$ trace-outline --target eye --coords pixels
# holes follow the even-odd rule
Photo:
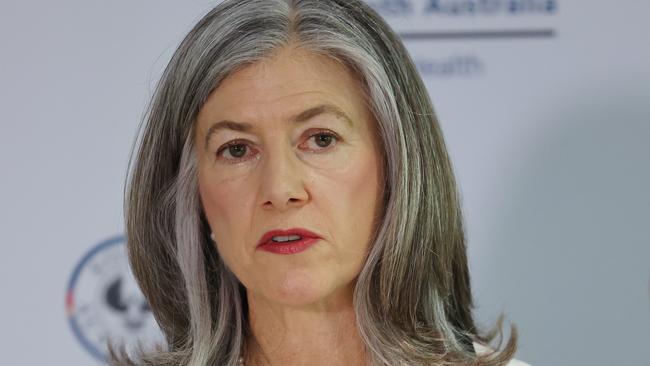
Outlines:
[[[247,156],[254,154],[246,141],[242,140],[234,140],[219,148],[215,154],[217,159],[221,158],[229,163],[238,163],[248,160]],[[336,134],[325,130],[321,130],[311,134],[307,142],[314,141],[313,145],[307,149],[316,153],[319,153],[326,150],[329,150],[331,146],[335,145],[340,139]]]
[[[251,150],[246,142],[241,140],[235,140],[228,143],[222,147],[217,150],[216,154],[217,158],[222,158],[227,161],[235,163],[246,160],[248,159],[242,158]],[[228,154],[231,157],[227,157]]]
[[[308,142],[313,140],[315,144],[316,148],[312,148],[309,150],[318,151],[327,150],[329,146],[339,141],[338,136],[333,133],[326,131],[322,130],[315,133],[310,136]]]

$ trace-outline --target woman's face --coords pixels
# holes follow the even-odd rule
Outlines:
[[[374,136],[374,120],[364,101],[361,85],[345,67],[329,58],[287,46],[274,53],[272,57],[234,72],[212,93],[198,115],[195,143],[198,160],[198,176],[201,201],[219,253],[227,265],[252,295],[277,303],[296,305],[306,305],[349,294],[365,260],[383,192],[381,163],[379,145]],[[272,230],[284,230],[303,227],[321,237],[310,246],[303,247],[290,244],[282,250],[284,244],[272,244],[272,252],[257,246],[263,235]]]

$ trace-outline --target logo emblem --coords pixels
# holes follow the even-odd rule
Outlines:
[[[144,345],[162,342],[164,338],[155,321],[146,301],[139,288],[129,268],[124,236],[117,236],[96,245],[82,258],[74,270],[69,282],[65,301],[68,320],[74,334],[84,348],[95,358],[106,363],[107,359],[107,344],[109,340],[118,345],[124,343],[128,351],[140,341]]]

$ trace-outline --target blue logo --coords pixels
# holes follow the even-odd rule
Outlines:
[[[148,305],[129,269],[124,236],[117,236],[98,244],[82,257],[71,276],[66,294],[65,305],[69,324],[75,336],[86,351],[99,361],[107,362],[107,342],[122,343],[133,346],[138,340],[146,343],[150,341],[158,342],[162,340],[162,335],[152,315]]]

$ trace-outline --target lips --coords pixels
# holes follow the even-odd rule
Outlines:
[[[261,245],[269,244],[274,236],[284,236],[297,235],[304,239],[320,239],[320,236],[308,230],[301,228],[291,228],[293,229],[281,230],[273,230],[268,232],[263,235],[258,243],[258,247],[263,246]],[[284,243],[277,243],[273,242],[273,243],[282,245]],[[286,243],[291,243],[290,241]]]

